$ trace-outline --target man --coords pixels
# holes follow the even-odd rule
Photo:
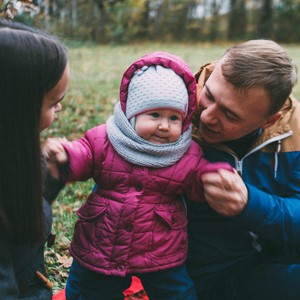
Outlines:
[[[203,179],[207,204],[197,204],[187,201],[189,224],[189,257],[187,263],[190,274],[196,284],[199,300],[250,299],[281,299],[300,299],[300,134],[300,107],[290,94],[296,82],[296,74],[294,66],[284,50],[274,42],[265,40],[252,40],[233,47],[225,52],[224,56],[217,63],[204,66],[196,75],[198,83],[198,110],[194,117],[194,137],[203,147],[206,158],[212,161],[227,161],[238,170],[235,174],[224,171],[204,175]]]

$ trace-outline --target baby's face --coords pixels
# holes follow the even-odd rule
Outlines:
[[[155,144],[161,144],[170,143],[174,142],[178,140],[182,132],[182,127],[183,115],[179,111],[168,109],[154,109],[156,110],[151,110],[136,116],[135,129],[136,132],[139,136],[148,141]]]

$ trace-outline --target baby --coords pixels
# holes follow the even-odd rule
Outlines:
[[[187,194],[190,199],[200,202],[205,201],[201,179],[203,172],[215,172],[220,168],[232,169],[228,164],[220,163],[212,164],[205,160],[201,149],[191,138],[191,126],[190,121],[195,108],[196,96],[196,85],[194,77],[187,64],[178,57],[164,52],[155,52],[142,57],[131,65],[123,75],[120,92],[120,101],[115,107],[114,115],[109,118],[106,124],[98,126],[88,131],[83,138],[73,142],[62,143],[56,140],[48,141],[47,156],[58,164],[67,166],[66,173],[60,176],[66,181],[84,181],[90,178],[94,179],[96,187],[77,213],[79,218],[75,226],[74,236],[70,248],[70,253],[74,258],[67,287],[67,297],[71,298],[79,294],[85,299],[122,299],[122,291],[130,285],[131,275],[137,275],[141,280],[150,299],[197,299],[193,284],[188,276],[184,265],[187,255],[187,222],[185,206],[180,195]]]

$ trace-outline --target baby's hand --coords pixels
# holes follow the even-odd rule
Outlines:
[[[66,138],[48,138],[42,146],[42,150],[43,154],[46,159],[47,162],[53,162],[57,164],[64,164],[68,162],[68,156],[66,151],[62,145],[68,142]]]
[[[63,138],[48,138],[42,146],[42,152],[46,160],[48,170],[52,177],[57,178],[55,179],[60,179],[60,176],[59,165],[66,164],[68,161],[68,157],[67,153],[62,145],[64,143],[68,143],[67,139]]]
[[[238,215],[246,206],[248,202],[248,190],[245,184],[239,174],[235,170],[234,172],[223,169],[221,169],[217,172],[211,173],[207,173],[202,176],[206,200],[209,206],[218,213],[224,216],[231,217]]]

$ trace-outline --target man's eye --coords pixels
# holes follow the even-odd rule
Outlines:
[[[232,121],[232,122],[236,120],[237,119],[233,117],[230,115],[225,113],[226,118],[230,121]]]
[[[213,97],[210,93],[206,92],[205,95],[206,96],[208,100],[212,101],[215,99]]]

